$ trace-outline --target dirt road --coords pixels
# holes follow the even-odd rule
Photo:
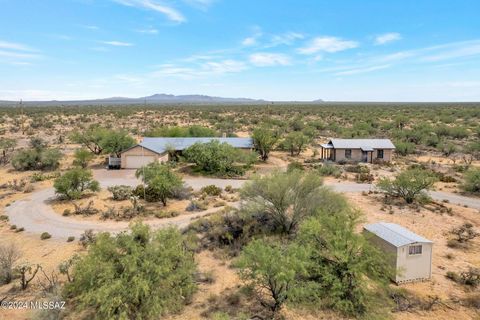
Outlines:
[[[36,233],[49,232],[54,238],[66,238],[70,236],[78,237],[86,230],[117,232],[122,231],[128,228],[128,222],[107,221],[103,222],[83,221],[69,217],[62,216],[57,213],[47,204],[48,200],[55,196],[53,187],[31,193],[27,198],[13,202],[10,206],[6,207],[5,210],[10,219],[10,223],[25,228],[26,232]],[[140,183],[134,176],[134,171],[123,170],[116,171],[97,170],[94,177],[99,180],[102,187],[121,184],[134,186]],[[223,188],[228,185],[239,189],[247,180],[221,179],[198,177],[185,177],[185,184],[197,190],[207,185],[216,185]],[[184,227],[193,219],[218,210],[218,208],[214,208],[205,211],[171,218],[151,220],[146,222],[154,228],[159,228],[174,225],[180,227]],[[471,198],[449,193],[431,190],[430,195],[436,200],[449,202],[454,204],[465,205],[473,208],[480,209],[480,199]],[[374,186],[370,184],[344,183],[329,182],[328,185],[338,192],[360,192],[373,190]]]

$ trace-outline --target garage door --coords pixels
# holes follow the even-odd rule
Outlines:
[[[154,161],[156,157],[152,156],[141,156],[133,155],[131,156],[126,156],[126,168],[129,169],[135,169],[140,168],[145,165]]]

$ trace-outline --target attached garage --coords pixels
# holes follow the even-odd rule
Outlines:
[[[137,169],[152,162],[157,161],[168,161],[168,154],[160,154],[154,151],[140,145],[135,146],[126,150],[121,154],[121,168],[128,169]]]
[[[153,156],[147,156],[131,155],[127,155],[126,158],[126,163],[125,168],[132,169],[136,169],[155,161],[155,157]]]

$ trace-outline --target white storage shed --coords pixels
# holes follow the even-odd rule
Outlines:
[[[390,262],[396,271],[393,281],[398,284],[409,282],[424,281],[431,278],[432,264],[432,252],[433,242],[423,237],[418,235],[399,225],[392,223],[380,222],[364,226],[364,232],[371,234],[370,241],[376,246],[387,254]]]

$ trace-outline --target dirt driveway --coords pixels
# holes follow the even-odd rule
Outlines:
[[[55,196],[53,188],[48,188],[31,193],[24,199],[13,202],[10,206],[6,207],[5,210],[10,219],[10,223],[25,228],[26,232],[36,233],[49,232],[54,238],[66,238],[70,236],[78,237],[86,230],[117,232],[122,231],[128,228],[128,222],[120,222],[110,221],[102,222],[82,221],[69,217],[64,217],[55,212],[47,203],[49,199]],[[126,185],[135,186],[141,182],[135,178],[134,170],[107,171],[102,169],[94,171],[94,175],[103,188],[114,185]],[[224,189],[228,184],[235,188],[239,188],[248,180],[222,179],[199,177],[184,177],[185,184],[197,190],[207,185],[215,185]],[[191,220],[218,210],[217,207],[206,211],[164,219],[157,219],[145,222],[155,228],[159,228],[172,225],[183,227],[189,224]],[[445,192],[433,191],[429,194],[436,200],[442,201],[446,200],[454,204],[465,205],[473,208],[480,209],[480,199],[467,197]],[[360,192],[373,190],[374,186],[370,184],[365,184],[333,182],[326,183],[338,192]]]

